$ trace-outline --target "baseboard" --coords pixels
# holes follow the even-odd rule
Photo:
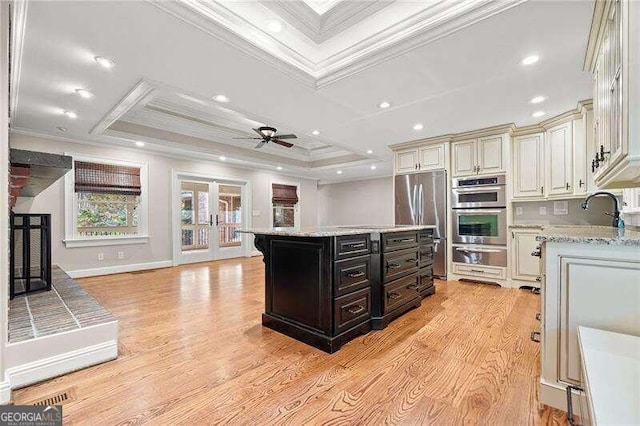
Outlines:
[[[113,340],[108,342],[102,343],[77,350],[65,353],[7,369],[6,374],[6,380],[9,384],[11,389],[19,388],[64,374],[117,358],[118,350],[117,341]]]
[[[10,383],[8,380],[4,380],[6,381],[0,382],[0,405],[5,405],[11,402],[11,388]]]
[[[148,263],[128,264],[88,269],[84,269],[65,271],[71,278],[78,278],[114,274],[138,271],[171,267],[173,266],[173,260],[165,260],[167,261],[146,262]]]

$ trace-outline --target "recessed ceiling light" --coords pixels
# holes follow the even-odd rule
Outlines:
[[[75,92],[83,98],[88,99],[94,96],[95,95],[91,92],[85,89],[75,89]]]
[[[222,94],[218,94],[213,97],[214,100],[218,102],[225,103],[229,102],[230,100],[228,97]]]
[[[320,135],[320,131],[318,130],[313,130],[311,133],[316,136]]]
[[[283,167],[282,166],[278,166],[277,169],[278,170],[283,170]]]
[[[533,98],[529,101],[533,104],[538,104],[544,102],[546,98],[543,96],[537,96]]]
[[[225,161],[226,159],[226,157],[224,156],[219,156],[219,158],[221,161]]]
[[[378,106],[379,108],[384,109],[389,108],[391,105],[391,103],[387,101],[383,101],[378,104]]]
[[[376,170],[377,166],[376,168],[376,165],[371,165],[370,168],[372,170]]]
[[[417,123],[413,126],[413,130],[414,130],[418,131],[423,129],[424,127],[422,123]]]
[[[541,117],[545,115],[545,112],[543,111],[537,111],[533,113],[532,116],[536,118]]]
[[[115,66],[115,62],[111,59],[105,57],[99,56],[95,56],[94,59],[98,64],[104,68],[112,68]]]
[[[284,27],[283,28],[283,24],[279,21],[275,20],[272,20],[267,23],[267,28],[270,32],[274,33],[278,33],[282,31]]]
[[[141,147],[145,146],[145,143],[142,141],[136,141],[135,144],[136,146]]]
[[[539,56],[537,55],[531,55],[524,58],[521,63],[524,65],[530,65],[535,63],[539,61]]]
[[[370,149],[365,152],[368,154],[373,154],[373,150]]]
[[[57,130],[61,132],[66,132],[67,130],[67,128],[60,126],[56,127]]]
[[[75,119],[77,118],[77,114],[75,112],[67,110],[63,111],[63,114],[67,116],[68,118]]]
[[[342,174],[343,173],[342,170],[337,170],[336,173],[338,174]]]

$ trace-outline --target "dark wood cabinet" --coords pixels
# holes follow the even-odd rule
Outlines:
[[[405,231],[385,233],[375,232],[364,234],[314,237],[262,234],[256,234],[255,245],[264,254],[265,270],[265,312],[262,317],[263,325],[330,353],[337,351],[341,346],[358,335],[369,332],[372,328],[380,329],[411,308],[420,305],[421,297],[434,292],[432,267],[433,258],[431,229],[428,235],[417,231]]]

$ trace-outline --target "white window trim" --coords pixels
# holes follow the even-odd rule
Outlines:
[[[144,244],[149,242],[148,228],[149,224],[148,205],[149,192],[148,169],[148,163],[133,162],[110,158],[89,156],[80,154],[65,153],[73,158],[72,170],[65,175],[64,188],[65,212],[65,237],[63,241],[66,248],[137,244]],[[77,235],[76,219],[77,215],[77,204],[75,200],[75,172],[74,167],[75,161],[82,161],[140,168],[141,193],[138,206],[138,221],[139,235],[131,236],[122,236],[82,237]]]
[[[301,186],[300,182],[289,181],[278,179],[272,179],[269,184],[269,228],[272,229],[274,228],[273,221],[274,223],[273,210],[273,184],[287,185],[296,187],[296,192],[298,199],[294,209],[294,222],[295,228],[301,228],[301,209],[302,201]]]

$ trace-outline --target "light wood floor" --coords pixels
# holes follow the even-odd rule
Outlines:
[[[13,392],[15,403],[26,403],[67,389],[74,398],[63,407],[65,424],[204,424],[217,423],[262,425],[277,424],[482,424],[493,425],[566,424],[562,412],[538,408],[539,345],[529,340],[530,331],[540,326],[534,317],[539,308],[539,296],[520,290],[457,282],[437,282],[437,294],[424,300],[422,305],[392,323],[388,328],[355,339],[332,356],[261,326],[264,270],[261,257],[199,264],[136,274],[125,274],[79,280],[83,286],[120,320],[120,357],[116,360]]]

